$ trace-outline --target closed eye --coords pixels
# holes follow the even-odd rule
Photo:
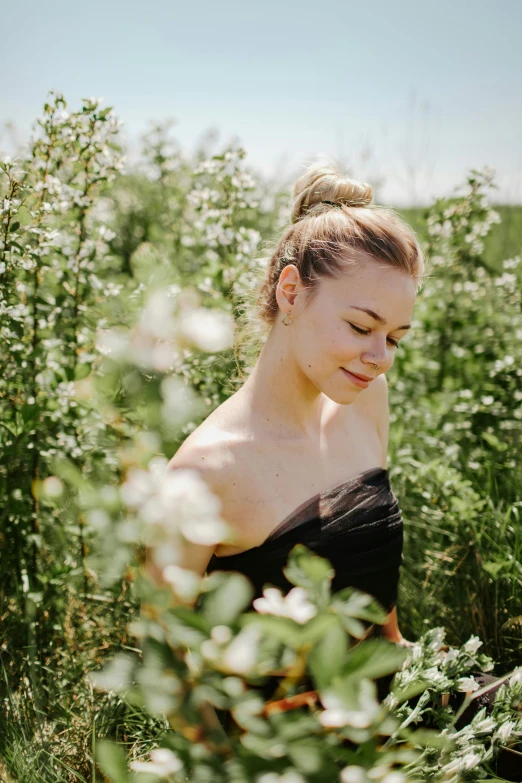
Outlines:
[[[364,335],[368,335],[371,333],[370,330],[364,330],[356,326],[350,322],[347,322],[354,331],[359,334]],[[400,347],[399,342],[394,340],[390,338],[388,338],[388,342],[395,347],[398,348]]]

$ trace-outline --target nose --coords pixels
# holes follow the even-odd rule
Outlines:
[[[388,350],[386,346],[374,346],[374,350],[365,354],[363,358],[365,362],[370,365],[376,365],[381,371],[389,368],[393,362],[394,357],[392,351]]]

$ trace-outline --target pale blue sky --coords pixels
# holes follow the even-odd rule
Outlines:
[[[435,195],[449,194],[470,169],[489,165],[497,170],[498,201],[522,203],[522,0],[340,0],[318,0],[241,2],[232,0],[188,2],[160,0],[115,2],[96,0],[80,3],[69,0],[4,0],[2,14],[0,125],[11,119],[23,138],[51,88],[62,91],[71,108],[78,106],[82,97],[104,96],[104,104],[116,107],[132,152],[151,119],[175,117],[175,132],[184,148],[190,151],[208,128],[218,128],[222,142],[235,138],[245,146],[251,164],[269,176],[289,176],[319,153],[342,159],[358,179],[384,179],[378,194],[382,204],[428,203]],[[6,150],[10,142],[6,130],[0,130],[0,148]]]

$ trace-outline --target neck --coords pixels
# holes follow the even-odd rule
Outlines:
[[[240,391],[249,409],[265,431],[272,430],[276,434],[289,439],[319,437],[326,414],[331,408],[331,402],[303,373],[296,362],[290,349],[289,343],[277,323],[271,331],[254,368]]]

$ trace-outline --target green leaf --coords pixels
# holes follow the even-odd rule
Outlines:
[[[290,647],[295,648],[299,645],[301,638],[300,629],[294,621],[288,618],[256,614],[252,613],[243,617],[240,622],[242,626],[253,624],[260,628],[262,633],[275,639]]]
[[[28,422],[35,418],[40,411],[40,407],[35,404],[31,405],[25,404],[21,409],[21,415],[24,422]]]
[[[283,571],[288,580],[294,585],[308,588],[315,587],[324,582],[330,582],[335,574],[334,570],[328,560],[315,554],[305,546],[301,544],[296,544],[289,554],[286,566]]]
[[[372,623],[382,624],[386,621],[387,613],[375,598],[352,587],[348,587],[335,593],[332,599],[332,606],[338,614],[359,619],[368,621]]]
[[[219,587],[203,597],[203,614],[212,626],[219,625],[229,625],[235,622],[240,614],[248,607],[251,602],[254,592],[252,585],[246,577],[239,573],[228,574],[215,572],[212,576],[213,581],[221,581]]]
[[[314,645],[329,632],[332,627],[340,625],[337,617],[332,613],[321,612],[301,627],[300,634],[300,645]]]
[[[422,679],[418,679],[401,688],[397,685],[393,685],[390,690],[397,699],[399,703],[406,701],[424,692],[429,687],[429,683]]]
[[[317,740],[311,737],[290,743],[288,747],[288,756],[299,770],[308,774],[319,774],[323,769],[325,758],[325,751]]]
[[[394,673],[400,668],[408,656],[407,650],[387,641],[380,639],[369,639],[358,644],[349,651],[348,658],[343,668],[343,676],[355,674],[359,678],[373,679]]]
[[[439,731],[427,729],[418,729],[414,731],[410,731],[405,729],[400,732],[412,744],[420,747],[444,749],[449,750],[455,747],[455,744],[449,737],[441,736]]]
[[[482,568],[494,578],[498,576],[503,567],[510,565],[509,561],[486,561],[482,563]]]
[[[313,677],[319,690],[325,687],[331,682],[332,678],[338,675],[344,667],[348,653],[348,637],[338,621],[325,633],[321,639],[311,652],[309,656],[309,665]]]
[[[351,636],[355,638],[360,639],[366,634],[367,627],[363,625],[360,621],[354,618],[346,616],[341,616],[340,618],[344,628],[347,633]]]
[[[98,113],[98,119],[104,120],[112,110],[113,107],[108,107]]]
[[[90,363],[83,363],[76,365],[75,372],[75,380],[82,380],[90,374],[92,368]]]
[[[102,740],[98,744],[96,750],[96,759],[104,774],[110,779],[111,783],[127,783],[128,780],[126,755],[120,746],[115,743]]]
[[[12,223],[10,227],[10,232],[16,232],[20,226],[20,222],[18,221],[16,221]]]
[[[492,433],[486,432],[482,432],[482,438],[493,448],[498,451],[504,451],[508,448],[507,444],[502,442]]]

